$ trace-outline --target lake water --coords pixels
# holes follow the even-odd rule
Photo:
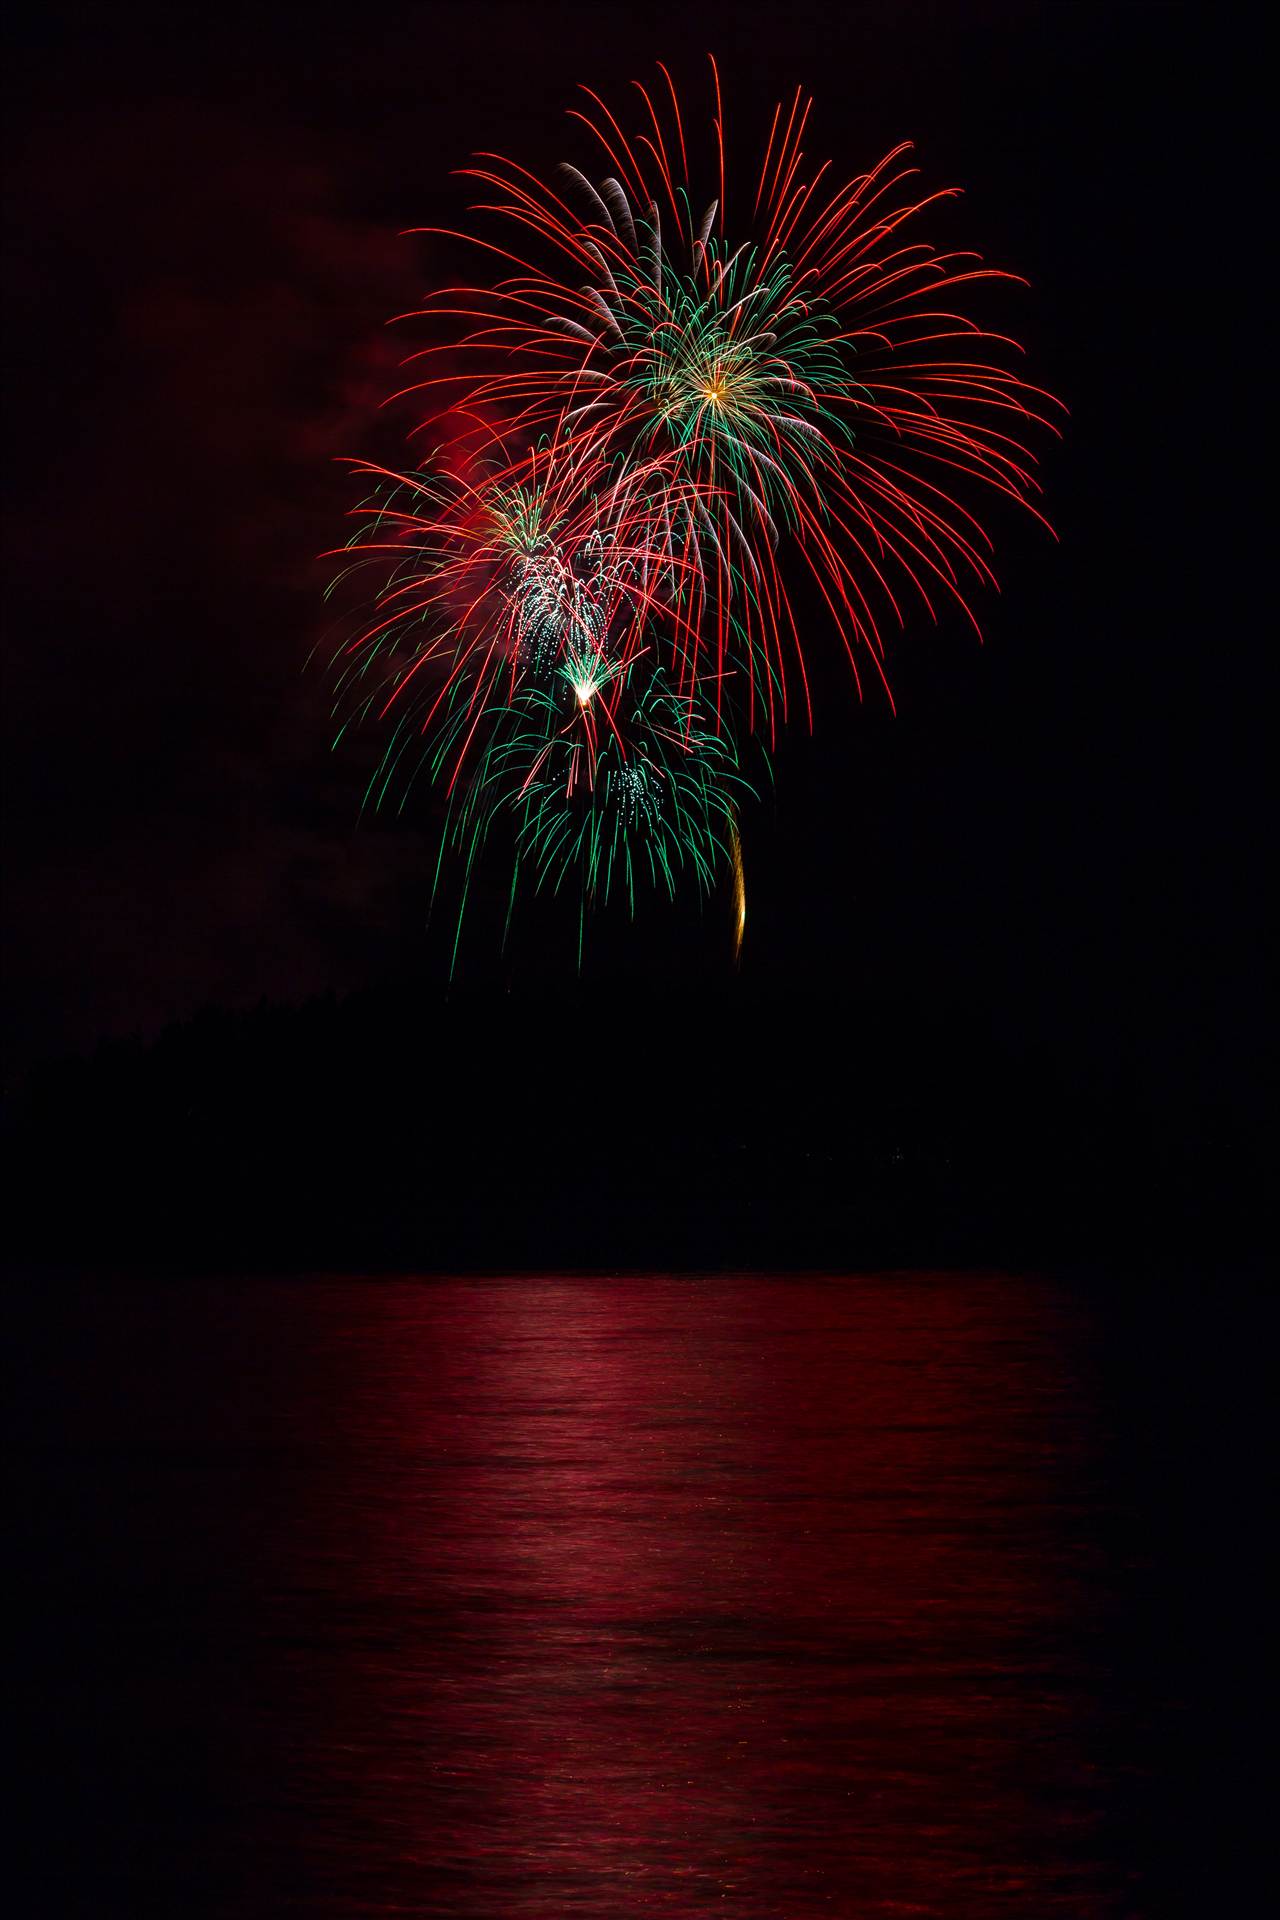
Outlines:
[[[1098,1311],[1081,1293],[1035,1277],[955,1275],[190,1281],[51,1286],[22,1331],[16,1450],[26,1583],[36,1611],[18,1677],[31,1713],[33,1915],[466,1916],[468,1920],[622,1920],[632,1914],[792,1920],[811,1915],[1116,1920],[1174,1910],[1182,1709],[1145,1440],[1120,1415]]]

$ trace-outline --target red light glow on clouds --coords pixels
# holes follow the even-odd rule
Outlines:
[[[325,751],[327,688],[303,666],[323,628],[316,551],[348,502],[339,456],[368,449],[404,348],[382,323],[417,297],[420,244],[340,203],[340,183],[299,142],[206,107],[152,105],[123,119],[95,106],[36,121],[19,161],[7,235],[25,378],[14,401],[18,464],[27,476],[7,528],[11,593],[6,731],[11,800],[29,828],[8,869],[17,939],[11,961],[41,1013],[39,1043],[61,1045],[104,1031],[149,1030],[208,1001],[296,995],[359,978],[362,943],[405,909],[399,878],[418,848],[384,833],[353,844],[353,782],[314,777]],[[95,960],[87,997],[80,970],[86,944]],[[74,986],[59,975],[67,952],[77,955]]]

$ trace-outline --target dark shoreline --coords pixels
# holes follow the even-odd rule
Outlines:
[[[1014,1040],[893,1013],[863,1031],[852,1008],[811,1001],[798,1034],[791,1003],[730,983],[722,990],[628,1001],[625,1042],[612,997],[580,987],[552,995],[382,993],[239,1013],[210,1011],[144,1044],[126,1041],[27,1072],[6,1099],[5,1144],[12,1193],[7,1244],[21,1260],[354,1270],[737,1270],[1094,1264],[1249,1267],[1266,1244],[1267,1141],[1211,1083],[1185,1088],[1176,1104],[1137,1072],[1073,1073],[1069,1059],[1023,1053]]]

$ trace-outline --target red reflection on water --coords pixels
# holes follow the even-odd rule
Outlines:
[[[1076,1915],[1134,1910],[1095,1842],[1104,1795],[1092,1758],[1087,1623],[1097,1566],[1081,1496],[1080,1408],[1065,1306],[1046,1288],[994,1280],[658,1280],[522,1281],[376,1289],[361,1297],[352,1393],[336,1411],[352,1447],[371,1448],[368,1473],[339,1530],[317,1514],[294,1515],[289,1550],[307,1560],[320,1537],[341,1557],[333,1577],[344,1609],[376,1623],[367,1643],[337,1639],[324,1763],[342,1770],[348,1818],[332,1835],[336,1876],[356,1849],[415,1911],[475,1915],[716,1911],[737,1916],[904,1913]]]
[[[1080,1361],[1088,1314],[1046,1283],[970,1276],[259,1283],[160,1290],[94,1306],[83,1379],[67,1382],[38,1512],[64,1533],[45,1554],[74,1630],[55,1627],[66,1695],[42,1702],[61,1777],[86,1746],[72,1844],[56,1863],[70,1911],[340,1917],[403,1914],[477,1920],[624,1920],[632,1914],[798,1920],[805,1915],[1121,1920],[1147,1911],[1117,1828],[1133,1742],[1114,1717],[1113,1575],[1099,1548],[1099,1427]]]

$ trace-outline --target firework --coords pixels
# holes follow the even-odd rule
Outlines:
[[[467,781],[455,792],[445,836],[469,868],[493,825],[509,822],[516,850],[511,897],[522,874],[537,889],[559,893],[568,881],[578,899],[607,901],[615,887],[621,889],[634,916],[637,885],[657,887],[673,897],[682,878],[707,894],[731,854],[739,805],[753,792],[739,766],[733,737],[702,717],[690,729],[687,702],[670,688],[662,668],[642,657],[623,667],[615,655],[569,653],[548,678],[522,680],[509,699],[486,710],[483,719],[485,747]]]
[[[496,277],[436,292],[419,311],[442,335],[410,356],[414,376],[400,393],[428,400],[442,454],[427,473],[365,472],[374,490],[360,509],[349,565],[374,570],[374,611],[338,659],[347,720],[379,719],[388,734],[369,793],[379,802],[425,767],[447,794],[446,838],[470,872],[494,822],[512,820],[518,872],[558,890],[572,873],[585,901],[642,877],[670,892],[686,872],[704,889],[731,867],[740,947],[746,905],[738,824],[744,742],[772,745],[797,700],[812,721],[810,683],[787,582],[798,570],[813,581],[861,689],[864,662],[887,688],[884,628],[904,625],[908,593],[935,619],[940,599],[956,602],[972,621],[971,588],[996,584],[977,499],[1000,494],[1039,514],[1029,435],[1057,404],[1014,372],[1017,346],[958,310],[977,282],[1014,277],[923,238],[927,212],[952,190],[920,195],[903,146],[847,184],[803,155],[810,105],[800,94],[775,112],[758,174],[727,209],[720,82],[712,61],[715,107],[709,188],[695,191],[684,115],[665,67],[657,90],[638,85],[632,131],[594,93],[573,117],[592,137],[600,167],[563,165],[551,184],[490,153],[464,171],[484,192],[472,241]],[[450,446],[478,430],[485,447],[464,478],[449,467]]]

